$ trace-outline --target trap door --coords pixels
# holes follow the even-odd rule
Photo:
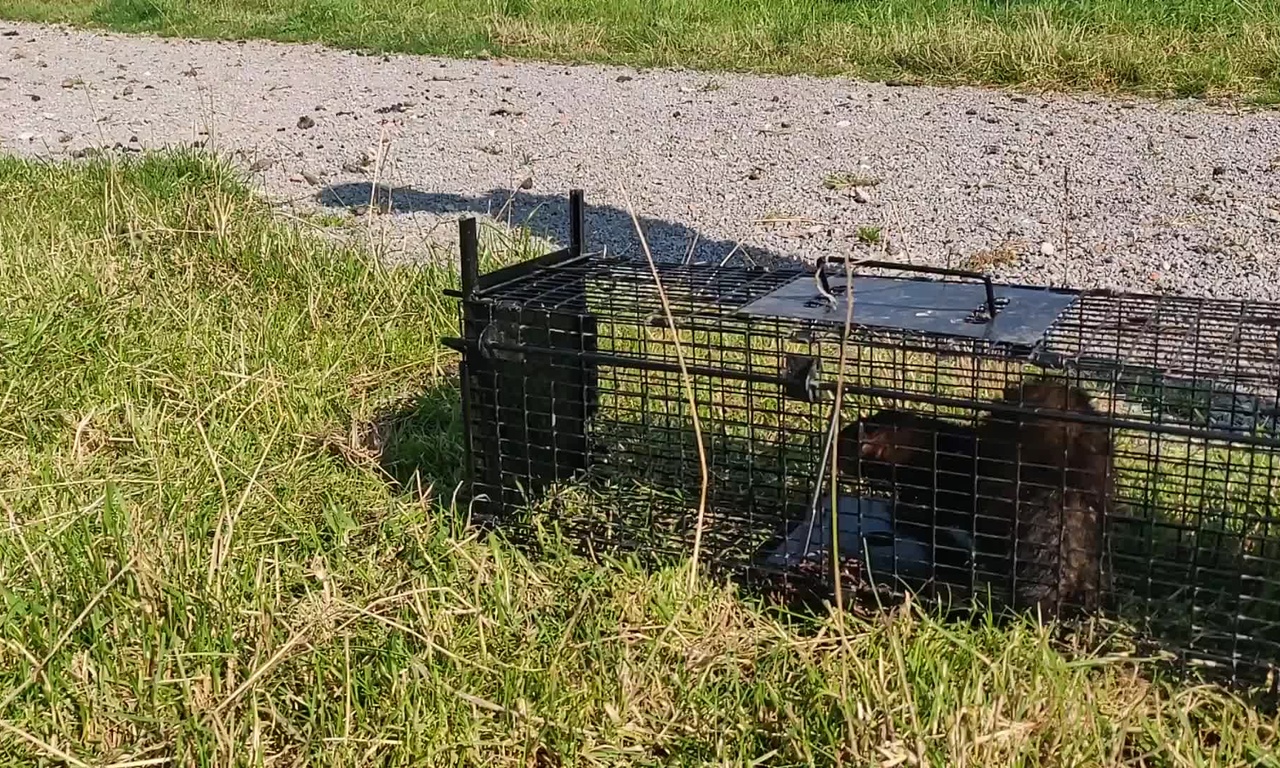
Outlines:
[[[503,350],[465,356],[460,373],[470,395],[467,430],[474,462],[473,491],[489,496],[487,500],[475,502],[480,512],[489,513],[524,503],[528,494],[537,494],[551,484],[570,480],[587,467],[589,459],[589,424],[598,402],[598,370],[588,357],[597,350],[596,318],[585,311],[585,297],[576,297],[566,304],[576,311],[568,312],[509,302],[469,302],[464,305],[464,327],[469,339],[503,346]],[[551,351],[550,355],[511,351],[513,347]]]

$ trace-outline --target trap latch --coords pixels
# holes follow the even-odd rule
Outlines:
[[[1008,303],[1008,297],[996,298],[993,284],[990,276],[982,273],[958,269],[872,260],[852,260],[848,257],[821,256],[815,263],[816,277],[824,294],[834,302],[835,295],[831,288],[825,267],[830,261],[845,262],[854,261],[853,266],[903,271],[908,271],[945,276],[970,278],[983,281],[985,290],[985,303],[968,316],[966,323],[986,323],[993,319]]]
[[[785,359],[786,366],[784,386],[784,393],[789,398],[806,402],[818,402],[820,391],[820,370],[819,359],[813,356],[789,354]]]

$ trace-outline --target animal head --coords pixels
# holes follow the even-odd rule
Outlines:
[[[907,467],[919,462],[933,449],[938,422],[911,411],[895,410],[883,410],[848,426],[841,432],[839,449],[842,465],[850,472],[856,471],[860,459],[864,472],[882,472],[894,465]]]

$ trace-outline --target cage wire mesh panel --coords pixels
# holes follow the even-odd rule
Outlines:
[[[552,524],[592,551],[627,551],[653,560],[689,556],[698,526],[703,461],[709,480],[700,530],[704,564],[757,578],[829,590],[834,564],[852,595],[908,588],[923,597],[984,600],[1057,614],[1079,609],[1109,611],[1191,661],[1252,678],[1280,661],[1280,519],[1275,511],[1280,337],[1280,305],[998,285],[983,276],[878,262],[767,269],[626,261],[587,252],[581,194],[572,193],[570,247],[484,276],[477,274],[474,220],[463,222],[462,337],[448,341],[463,353],[463,404],[468,446],[468,500],[475,514],[519,538],[534,524]]]

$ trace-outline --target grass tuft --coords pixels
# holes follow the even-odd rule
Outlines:
[[[0,158],[0,344],[0,764],[379,765],[1031,764],[1273,764],[1278,720],[1222,689],[1170,685],[1116,638],[1091,632],[1063,648],[1034,624],[952,626],[910,606],[883,620],[784,619],[723,586],[705,583],[690,594],[680,568],[651,573],[629,562],[586,562],[547,532],[537,562],[497,538],[478,539],[449,502],[461,468],[455,358],[436,341],[454,330],[454,309],[440,293],[456,279],[445,267],[389,268],[359,251],[331,245],[307,228],[286,226],[221,163],[191,152],[63,165]]]
[[[860,226],[857,231],[858,240],[865,245],[878,245],[882,240],[882,228],[878,226]]]

